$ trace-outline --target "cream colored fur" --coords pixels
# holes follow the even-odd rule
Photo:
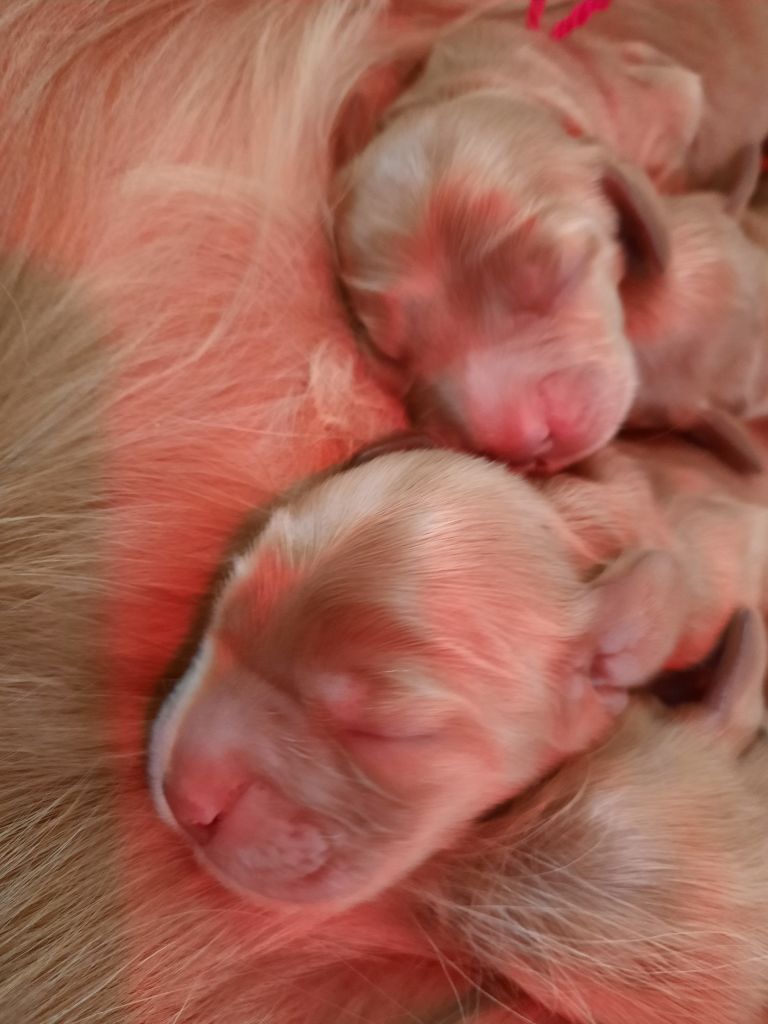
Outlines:
[[[766,774],[768,754],[764,737],[740,760],[707,729],[689,725],[669,713],[638,705],[607,744],[578,761],[509,810],[504,819],[487,824],[470,856],[463,851],[446,857],[446,874],[433,871],[412,881],[417,899],[423,899],[425,928],[442,921],[446,943],[463,934],[466,944],[488,965],[501,971],[571,1020],[607,1024],[654,1021],[663,1024],[755,1024],[763,1020],[768,997],[766,908],[768,820],[766,816]],[[491,989],[478,1023],[506,1022],[504,989]],[[548,1014],[534,1010],[533,1021],[551,1021]]]
[[[383,3],[154,0],[8,0],[0,11],[0,150],[2,271],[3,470],[0,710],[3,773],[0,794],[0,1003],[4,1019],[50,1024],[355,1024],[424,1016],[472,984],[389,904],[318,927],[312,916],[259,914],[206,879],[182,847],[154,818],[146,788],[143,743],[150,692],[185,631],[233,525],[251,505],[402,422],[398,407],[366,379],[336,301],[323,233],[329,134],[354,84],[375,61],[388,61],[419,14],[420,46],[440,24],[440,5],[399,4],[395,21],[382,23]]]

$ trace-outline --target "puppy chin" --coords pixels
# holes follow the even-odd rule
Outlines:
[[[377,868],[370,855],[341,850],[336,851],[330,860],[314,871],[300,878],[288,878],[253,871],[250,866],[234,856],[211,856],[207,850],[196,848],[195,857],[200,867],[226,889],[255,905],[286,910],[305,908],[311,908],[321,913],[340,913],[370,902],[396,884],[408,871],[395,856],[381,858]]]

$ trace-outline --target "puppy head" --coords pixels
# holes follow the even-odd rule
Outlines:
[[[553,115],[491,95],[471,95],[412,110],[395,119],[350,167],[341,181],[336,234],[340,270],[381,374],[405,395],[415,418],[443,438],[520,465],[555,470],[603,446],[620,426],[632,400],[636,383],[634,361],[624,331],[618,284],[628,274],[658,273],[666,261],[665,228],[655,195],[643,176],[608,162],[601,148],[570,138]]]
[[[194,662],[167,701],[154,727],[149,769],[160,815],[187,837],[203,865],[231,888],[262,899],[343,907],[371,897],[407,873],[476,816],[537,778],[571,751],[592,741],[614,718],[587,684],[579,659],[586,657],[595,603],[574,569],[548,505],[530,484],[483,460],[443,452],[415,451],[381,455],[327,478],[278,508],[251,546],[234,562]]]

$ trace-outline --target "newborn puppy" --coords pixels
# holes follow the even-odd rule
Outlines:
[[[502,458],[522,468],[553,472],[602,447],[620,428],[636,396],[637,376],[618,291],[620,283],[661,276],[667,264],[669,247],[664,211],[646,173],[666,188],[680,185],[703,112],[699,76],[629,34],[618,44],[588,35],[559,43],[525,31],[510,18],[488,18],[458,31],[435,48],[422,75],[389,111],[379,134],[339,176],[335,236],[341,277],[381,374],[402,391],[412,415],[445,441]],[[722,188],[757,174],[758,152],[750,134],[713,177]]]
[[[712,192],[665,198],[664,203],[671,241],[669,265],[665,274],[647,281],[627,280],[622,291],[627,332],[632,339],[639,373],[639,390],[626,420],[629,427],[669,427],[699,431],[714,423],[721,441],[729,437],[735,450],[741,452],[747,464],[760,460],[746,430],[738,423],[739,418],[756,418],[768,414],[768,217],[753,209],[738,223],[727,211],[723,197]]]
[[[580,475],[537,486],[484,460],[441,451],[381,453],[288,495],[264,520],[229,568],[193,662],[160,712],[150,749],[150,773],[157,807],[167,822],[186,835],[202,864],[229,886],[253,896],[290,903],[312,902],[338,908],[372,898],[455,838],[472,820],[601,737],[625,704],[627,688],[641,684],[663,666],[691,665],[707,653],[734,607],[764,601],[766,512],[704,493],[705,479],[682,501],[678,485],[661,497],[633,459],[608,453]]]
[[[469,89],[453,98],[403,107],[339,178],[335,233],[340,274],[379,371],[391,387],[401,391],[414,418],[444,439],[518,464],[553,471],[605,445],[624,418],[635,395],[636,371],[624,324],[618,285],[627,273],[660,273],[666,263],[666,237],[658,200],[641,172],[621,163],[602,145],[572,138],[558,113],[522,98],[512,89]]]
[[[476,841],[434,860],[407,884],[423,923],[453,960],[472,952],[487,977],[494,970],[576,1024],[759,1024],[768,1005],[768,745],[763,731],[766,654],[764,624],[757,615],[736,616],[714,667],[704,669],[709,687],[698,706],[671,709],[638,697],[611,738],[596,750],[573,760],[544,784],[511,804],[503,815],[479,827]],[[491,1011],[471,1019],[484,1024],[508,1019]]]

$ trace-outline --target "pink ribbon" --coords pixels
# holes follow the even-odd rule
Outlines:
[[[580,0],[572,10],[552,27],[549,34],[554,39],[561,39],[582,26],[597,12],[607,9],[613,0]],[[539,30],[546,6],[547,0],[530,0],[526,22],[528,29]]]

